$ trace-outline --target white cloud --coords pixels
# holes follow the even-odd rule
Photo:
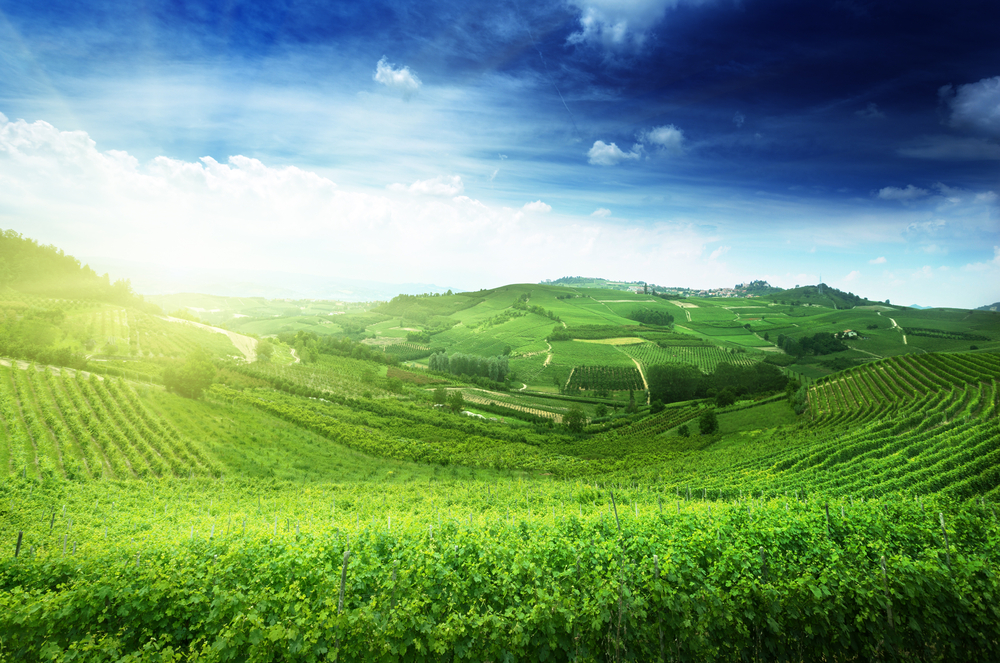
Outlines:
[[[984,261],[985,262],[965,264],[962,268],[965,271],[969,271],[974,273],[991,272],[996,272],[998,278],[993,282],[1000,282],[1000,246],[993,246],[994,254],[992,260]]]
[[[639,160],[641,147],[637,146],[633,147],[632,151],[627,153],[623,151],[614,143],[607,144],[597,139],[587,154],[589,163],[594,165],[611,166],[615,165],[624,160]]]
[[[887,260],[884,256],[881,256],[874,259],[868,261],[870,265],[871,264],[874,265],[880,264],[884,264],[888,261]]]
[[[997,202],[998,196],[996,192],[991,191],[987,191],[976,195],[974,201],[978,203],[982,203],[991,204]]]
[[[872,102],[867,105],[866,109],[855,111],[855,115],[867,119],[885,119],[885,114],[881,111],[880,111],[876,103]]]
[[[858,270],[853,270],[844,277],[843,281],[848,283],[852,282],[856,280],[861,276],[861,272]]]
[[[464,191],[464,185],[460,176],[455,175],[453,176],[441,176],[426,180],[418,180],[408,186],[396,183],[389,186],[390,190],[422,195],[442,196],[451,197],[461,195]]]
[[[902,156],[914,158],[951,161],[965,161],[1000,160],[1000,146],[983,138],[937,135],[939,136],[928,136],[918,139],[906,147],[900,148],[897,152]]]
[[[580,273],[585,267],[635,280],[649,274],[666,283],[684,277],[703,284],[710,279],[736,279],[721,266],[709,268],[704,251],[712,233],[686,220],[665,221],[633,227],[611,226],[600,217],[560,215],[539,199],[517,208],[506,208],[464,196],[398,195],[392,191],[337,185],[328,178],[295,166],[274,167],[263,161],[238,155],[220,161],[207,157],[192,162],[163,156],[141,161],[124,152],[102,152],[85,132],[62,132],[45,122],[0,122],[0,227],[13,229],[46,244],[53,243],[73,255],[116,257],[184,270],[210,265],[217,269],[262,269],[403,283],[415,281],[472,288],[551,278],[552,273]],[[450,176],[416,183],[415,189],[452,194],[459,183]],[[483,247],[510,260],[482,261]],[[545,225],[532,217],[547,211]]]
[[[884,200],[910,201],[929,195],[928,191],[911,184],[904,188],[889,186],[883,188],[878,192],[877,197]]]
[[[653,128],[641,135],[643,139],[662,148],[666,151],[675,154],[680,154],[683,150],[684,136],[683,131],[672,124]]]
[[[407,99],[417,92],[422,84],[419,78],[406,66],[396,69],[388,62],[385,56],[378,61],[376,71],[372,77],[375,81],[401,94]]]
[[[570,0],[569,3],[580,10],[580,30],[569,37],[568,42],[572,44],[589,43],[602,45],[610,49],[642,49],[648,38],[648,32],[662,20],[667,10],[674,8],[683,2],[690,4],[703,4],[703,0]]]
[[[961,85],[956,89],[946,85],[939,92],[951,108],[949,123],[952,127],[969,129],[995,137],[1000,137],[1000,75],[992,78],[985,78],[975,83]]]
[[[728,252],[732,248],[729,246],[718,246],[709,256],[709,260],[715,260]]]
[[[742,127],[746,120],[746,116],[742,112],[738,111],[733,115],[733,122],[738,128]]]
[[[606,208],[599,208],[593,212],[592,212],[591,216],[598,217],[607,217],[611,215],[611,210]]]
[[[539,200],[527,203],[521,208],[524,210],[530,212],[535,212],[546,213],[551,212],[552,208],[551,206]]]

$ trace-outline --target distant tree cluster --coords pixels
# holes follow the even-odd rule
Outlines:
[[[143,306],[143,299],[134,293],[128,280],[120,279],[112,283],[108,275],[99,276],[88,266],[82,266],[78,260],[53,246],[40,245],[37,241],[24,237],[12,230],[0,231],[0,288],[9,287],[18,291],[69,299],[81,299],[101,301],[127,306]]]
[[[823,355],[848,350],[849,348],[831,333],[821,332],[811,336],[807,336],[797,339],[781,334],[777,340],[777,346],[790,355],[798,357],[809,355]]]
[[[525,311],[546,317],[547,317],[557,322],[561,322],[561,318],[553,312],[536,305],[532,305],[528,304],[530,294],[526,293],[520,296],[512,305],[512,308]]]
[[[484,356],[455,353],[448,357],[444,352],[432,355],[429,360],[429,366],[430,370],[462,376],[479,377],[486,378],[494,382],[503,382],[509,374],[509,361],[506,355],[492,356]]]
[[[715,371],[706,375],[690,364],[670,364],[651,366],[647,372],[650,398],[668,403],[723,395],[719,403],[733,402],[736,397],[778,391],[785,389],[788,379],[776,366],[764,363],[758,363],[751,366],[740,366],[724,362],[716,367]]]
[[[671,314],[665,311],[643,308],[631,311],[627,317],[642,324],[660,326],[669,326],[673,324],[674,318]]]

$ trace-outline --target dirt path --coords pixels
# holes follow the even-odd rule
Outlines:
[[[291,355],[293,358],[293,363],[300,363],[300,359],[296,352],[295,348],[290,348]]]
[[[543,367],[547,367],[551,363],[553,355],[552,351],[552,347],[550,343],[546,340],[547,350],[547,354],[545,362],[543,363]]]
[[[256,350],[257,340],[234,332],[204,324],[178,318],[167,316],[159,316],[163,319],[171,322],[187,324],[204,329],[208,331],[227,335],[230,339],[235,347],[243,354],[248,362],[254,362],[256,359]]]
[[[630,357],[634,363],[636,367],[640,373],[647,396],[647,406],[650,402],[650,399],[648,383],[641,364],[636,358]]]
[[[889,319],[893,327],[891,328],[903,330],[896,322],[893,318],[886,316]],[[902,338],[904,345],[908,345],[907,340],[905,333],[903,333]],[[877,315],[881,316],[881,312],[877,311]]]

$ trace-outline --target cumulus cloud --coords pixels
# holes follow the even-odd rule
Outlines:
[[[408,99],[419,90],[422,84],[419,78],[406,66],[396,69],[384,56],[377,62],[377,68],[373,76],[374,80],[392,90],[402,94],[404,98]]]
[[[880,264],[884,264],[888,261],[887,260],[884,256],[881,256],[874,259],[870,260],[869,259],[869,264],[875,265]]]
[[[632,147],[632,151],[625,153],[614,143],[607,144],[600,140],[597,140],[587,154],[589,163],[594,165],[609,166],[616,165],[624,160],[638,160],[641,155],[641,146],[637,145]]]
[[[735,125],[739,128],[741,128],[745,122],[746,116],[742,112],[738,111],[733,115],[733,121]]]
[[[455,175],[453,176],[441,176],[426,180],[420,180],[416,181],[410,185],[405,185],[396,183],[389,186],[391,190],[421,195],[442,196],[451,197],[461,195],[464,191],[464,185],[460,176]]]
[[[606,208],[599,208],[593,212],[592,212],[591,216],[598,217],[607,217],[611,215],[611,210]]]
[[[910,184],[903,188],[888,186],[878,190],[877,198],[884,200],[911,201],[928,195],[929,191]]]
[[[682,130],[672,124],[653,128],[643,133],[642,138],[646,141],[661,148],[665,151],[675,154],[679,154],[683,151],[684,141],[684,135]]]
[[[534,212],[547,213],[551,211],[552,207],[545,203],[540,200],[532,202],[530,202],[524,205],[522,209],[529,212]]]
[[[858,270],[853,270],[845,276],[843,280],[848,283],[852,282],[856,280],[861,276],[861,272]]]
[[[1000,139],[1000,75],[992,78],[985,78],[977,82],[958,86],[957,89],[949,85],[940,89],[939,94],[951,109],[949,124],[956,128],[967,129]]]
[[[210,265],[221,270],[266,268],[279,271],[404,283],[415,280],[470,288],[491,287],[513,280],[537,281],[557,273],[579,273],[582,262],[599,273],[611,273],[626,266],[635,275],[660,273],[665,282],[675,273],[700,282],[720,277],[720,266],[709,267],[704,248],[710,233],[692,223],[676,222],[609,228],[603,218],[546,213],[546,224],[537,223],[537,214],[551,208],[540,200],[512,208],[486,204],[463,195],[450,196],[459,186],[452,176],[417,183],[416,189],[440,190],[450,195],[397,195],[390,191],[341,186],[315,172],[292,166],[275,167],[257,159],[237,155],[219,160],[208,157],[191,161],[163,156],[143,161],[121,151],[101,151],[86,132],[62,132],[46,122],[0,122],[0,225],[47,243],[54,243],[73,255],[116,257],[183,270]],[[511,260],[482,261],[483,246]]]
[[[569,0],[580,12],[580,30],[570,35],[568,42],[572,44],[588,43],[600,45],[610,49],[641,49],[647,42],[650,30],[662,20],[667,10],[674,8],[683,2],[690,4],[702,4],[703,0],[630,0],[623,2],[619,0]]]

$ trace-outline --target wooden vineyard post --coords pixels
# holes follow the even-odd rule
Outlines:
[[[19,531],[17,537],[14,557],[17,559],[21,548],[23,535],[23,531]]]
[[[665,661],[664,637],[663,635],[661,617],[659,609],[657,609],[657,623],[659,640],[660,654],[660,660]],[[658,562],[658,556],[654,554],[653,558],[654,566],[654,581],[659,585],[660,577],[660,570]]]
[[[830,522],[829,507],[828,503],[824,503],[824,507],[826,516],[826,524],[827,538],[831,537],[830,536]]]
[[[765,549],[761,546],[759,549],[759,555],[761,563],[761,568],[762,578],[764,582],[768,582],[768,572],[766,556]]]
[[[350,556],[349,550],[345,550],[344,554],[342,572],[339,593],[337,615],[342,614],[344,601],[347,569]],[[335,642],[335,648],[337,652],[337,658],[339,658],[340,637],[338,637]]]
[[[610,491],[610,494],[616,522],[618,533],[621,534],[621,530],[620,523],[614,498],[613,491]]]

